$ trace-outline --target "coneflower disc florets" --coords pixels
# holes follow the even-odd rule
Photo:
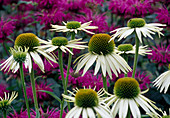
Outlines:
[[[121,51],[126,51],[124,52],[129,51],[133,50],[133,48],[132,44],[121,44],[118,46],[118,50]]]
[[[127,24],[128,27],[134,28],[139,27],[143,27],[146,23],[144,19],[140,18],[133,18],[129,20]]]
[[[135,98],[140,92],[139,84],[136,80],[136,79],[128,77],[123,77],[125,78],[121,78],[116,81],[114,88],[114,94],[120,98],[129,98],[127,99],[131,98]]]
[[[80,27],[81,27],[81,26],[80,22],[74,21],[69,21],[71,22],[67,22],[66,27],[69,29],[76,29]]]
[[[63,37],[56,37],[52,39],[52,44],[55,46],[62,46],[63,45],[64,46],[68,44],[68,42],[67,38]]]
[[[99,102],[99,98],[98,97],[97,92],[92,89],[81,89],[76,93],[75,100],[75,104],[80,107],[83,107],[84,108],[97,106]]]
[[[109,41],[111,38],[111,36],[107,34],[97,34],[93,35],[89,42],[88,46],[89,48],[89,52],[96,53],[100,55],[102,54],[105,55],[113,52],[114,51],[114,47],[115,45],[113,40],[109,42]]]
[[[29,51],[34,51],[34,47],[41,45],[39,43],[38,37],[34,34],[32,33],[24,33],[22,34],[21,34],[16,38],[15,42],[15,46],[19,46],[29,48]]]

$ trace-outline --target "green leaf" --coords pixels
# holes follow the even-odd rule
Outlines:
[[[61,99],[52,92],[43,90],[39,90],[39,91],[44,92],[51,95],[53,97],[58,101],[61,103],[62,102]]]
[[[34,118],[40,118],[40,114],[38,109],[36,109],[36,117]]]

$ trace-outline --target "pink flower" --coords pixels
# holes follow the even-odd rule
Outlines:
[[[170,44],[166,47],[165,45],[161,44],[161,46],[159,45],[155,46],[157,47],[152,46],[152,52],[151,50],[152,55],[148,55],[148,58],[152,60],[154,63],[158,63],[160,66],[163,65],[168,65],[170,62]]]
[[[53,108],[50,110],[49,111],[49,107],[48,107],[46,112],[45,113],[41,107],[40,107],[39,111],[40,113],[40,117],[43,118],[59,118],[60,116],[60,110],[57,109],[59,108]],[[33,110],[32,109],[33,113],[31,116],[35,118],[36,114],[37,113]],[[63,113],[62,118],[65,118],[66,114],[66,113],[64,110]]]
[[[42,72],[39,68],[39,66],[37,64],[33,63],[33,69],[36,70],[36,75],[39,75],[40,76],[41,75],[42,77],[46,77],[54,72],[53,71],[56,71],[56,69],[58,69],[59,66],[58,63],[54,63],[54,62],[50,61],[50,63],[49,63],[49,61],[47,61],[46,59],[43,60],[43,63],[44,63],[45,73]],[[50,64],[50,63],[52,63]],[[51,65],[52,64],[52,65]]]
[[[143,90],[149,88],[151,83],[150,79],[150,75],[146,75],[148,74],[146,72],[142,72],[142,74],[140,71],[136,71],[135,74],[135,78],[138,82],[141,90]],[[116,75],[113,74],[113,78],[112,81],[116,82],[118,78],[122,78],[125,77],[124,74],[119,74],[117,78]],[[133,71],[129,72],[127,74],[128,77],[132,77],[132,75]]]
[[[37,97],[39,102],[42,102],[46,100],[49,100],[50,95],[44,92],[40,92],[39,90],[44,90],[53,92],[51,91],[54,91],[50,88],[51,84],[47,85],[47,83],[41,82],[38,84],[36,82],[35,88],[36,86],[36,91]],[[28,98],[31,98],[32,101],[34,101],[33,98],[32,88],[31,85],[29,85],[26,90]]]
[[[7,117],[8,118],[28,118],[27,111],[28,110],[23,111],[23,108],[21,108],[20,113],[17,113],[15,109],[13,109],[14,113],[10,113]],[[32,117],[30,118],[36,118],[34,117],[30,116]]]
[[[96,90],[100,90],[103,86],[103,82],[102,77],[101,75],[95,76],[94,76],[92,71],[87,71],[85,75],[83,76],[81,76],[82,72],[81,70],[79,73],[74,73],[74,70],[70,68],[69,74],[70,72],[68,79],[68,85],[71,85],[72,87],[76,87],[80,88],[86,86],[84,87],[89,88],[90,85],[93,89],[96,85]],[[64,68],[64,77],[66,77],[66,72],[67,72]],[[110,79],[107,79],[107,86],[111,86],[110,85],[108,81]],[[61,76],[59,76],[59,79],[61,79]]]
[[[157,14],[157,17],[156,17],[159,21],[159,22],[168,24],[169,26],[170,24],[170,14],[167,8],[165,6],[161,8],[160,8],[156,14]]]
[[[146,16],[149,13],[153,13],[153,10],[151,4],[152,1],[150,0],[143,0],[145,1],[137,0],[112,0],[108,2],[109,8],[110,11],[111,9],[112,13],[123,16],[127,18],[138,17],[142,17]]]
[[[8,20],[10,19],[4,20],[3,16],[2,18],[1,16],[0,27],[0,43],[1,43],[8,39],[7,36],[11,35],[13,32],[15,28],[14,23],[14,21],[12,20]]]

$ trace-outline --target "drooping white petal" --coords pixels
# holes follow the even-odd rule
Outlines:
[[[88,118],[87,112],[86,108],[84,108],[82,113],[82,117],[84,118]]]
[[[138,107],[134,100],[135,99],[129,99],[128,102],[131,112],[134,118],[141,118],[141,115]]]
[[[88,107],[87,106],[87,111],[89,118],[96,118],[95,115],[94,111],[90,108]]]

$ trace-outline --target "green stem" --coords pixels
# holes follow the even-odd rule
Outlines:
[[[7,111],[5,109],[3,112],[3,118],[7,118]]]
[[[107,83],[106,76],[105,78],[102,74],[103,84],[103,86],[106,91],[108,92]]]
[[[135,55],[133,67],[133,72],[132,77],[134,78],[135,77],[135,73],[137,65],[138,58],[139,44],[139,40],[137,35],[135,31],[136,39],[135,41],[136,45]]]
[[[130,109],[128,107],[128,111],[127,116],[126,118],[130,118],[131,116]]]
[[[23,67],[22,62],[18,65],[20,65],[20,72],[21,80],[23,88],[25,99],[27,110],[28,118],[30,118],[30,113],[29,104],[26,91],[26,87],[24,78]]]
[[[128,55],[124,54],[124,58],[127,63],[128,63]],[[123,76],[127,77],[127,73]]]
[[[67,96],[67,91],[66,82],[64,77],[63,68],[63,61],[62,56],[62,52],[59,48],[58,54],[59,60],[59,66],[61,75],[62,81],[64,91],[64,95],[65,93]],[[60,118],[62,118],[61,114],[62,115],[63,111],[63,107],[65,106],[61,105],[61,111],[60,112],[62,112],[62,113],[60,113]],[[64,97],[62,101],[63,103],[64,101]]]
[[[35,110],[38,109],[38,104],[36,92],[35,81],[34,77],[34,73],[33,66],[30,74],[30,80],[31,82],[33,95],[34,101]]]
[[[60,108],[61,106],[60,114],[60,118],[62,118],[63,111],[64,107],[64,98],[61,103],[61,104]]]
[[[69,53],[68,66],[67,67],[66,80],[66,88],[67,90],[68,80],[69,72],[71,65],[72,58],[72,54]],[[71,36],[71,40],[74,40],[75,38],[75,33],[72,33]],[[68,103],[68,110],[70,110],[70,103]],[[71,48],[70,49],[73,53],[73,49]]]

